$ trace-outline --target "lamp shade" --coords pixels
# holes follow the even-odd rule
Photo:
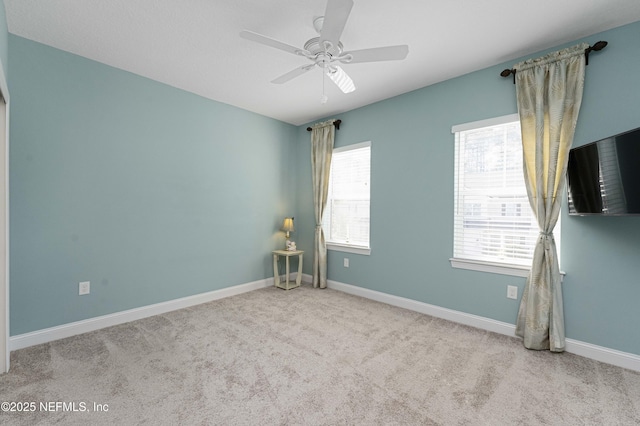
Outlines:
[[[286,232],[293,232],[294,230],[294,226],[293,217],[288,217],[284,219],[283,224],[282,230]]]

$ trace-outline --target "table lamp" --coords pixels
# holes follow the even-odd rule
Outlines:
[[[286,217],[283,222],[282,231],[285,231],[286,234],[285,249],[288,249],[290,244],[290,232],[294,232],[294,218],[292,217]]]

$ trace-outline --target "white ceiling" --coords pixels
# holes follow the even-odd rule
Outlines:
[[[306,59],[240,38],[239,31],[247,29],[301,48],[305,41],[317,35],[312,24],[313,18],[324,14],[327,0],[4,0],[10,33],[107,64],[218,101],[297,125],[346,111],[480,69],[510,60],[615,27],[640,20],[640,0],[469,0],[430,1],[422,0],[356,0],[341,40],[347,50],[402,44],[409,44],[409,56],[403,61],[350,64],[342,66],[355,82],[357,91],[345,95],[327,79],[328,103],[321,105],[322,71],[315,69],[283,85],[269,83],[276,77],[308,63]]]

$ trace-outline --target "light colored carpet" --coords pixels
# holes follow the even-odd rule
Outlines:
[[[528,351],[516,339],[464,326],[331,290],[316,290],[305,286],[289,291],[269,288],[13,352],[11,372],[0,377],[0,400],[37,403],[75,402],[76,410],[86,406],[87,412],[46,412],[0,413],[1,424],[101,424],[334,425],[338,424],[361,425],[640,425],[640,374],[573,355]],[[108,412],[93,412],[94,403],[108,405]]]

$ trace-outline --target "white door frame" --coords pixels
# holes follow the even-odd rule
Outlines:
[[[9,322],[10,318],[9,313],[9,108],[9,92],[3,66],[0,62],[0,91],[5,102],[0,101],[0,151],[4,154],[0,156],[3,160],[0,169],[2,176],[0,176],[0,374],[9,371],[10,363],[10,352],[9,341],[10,333]]]

